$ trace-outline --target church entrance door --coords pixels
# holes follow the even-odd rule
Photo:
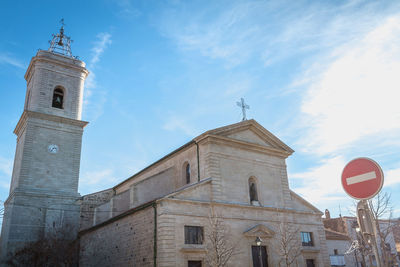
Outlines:
[[[268,256],[266,250],[266,246],[252,246],[252,251],[253,267],[268,267]]]

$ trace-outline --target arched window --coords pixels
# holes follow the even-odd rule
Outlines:
[[[64,93],[62,89],[60,88],[56,88],[53,93],[52,107],[56,108],[63,109],[63,103]]]
[[[253,177],[249,179],[249,191],[250,201],[251,203],[256,202],[258,202],[258,200],[257,187],[255,179]]]
[[[190,182],[190,170],[191,172],[190,168],[190,164],[188,162],[185,167],[185,176],[186,184],[189,184]]]

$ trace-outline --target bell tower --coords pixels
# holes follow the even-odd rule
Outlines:
[[[9,196],[5,202],[5,208],[1,236],[1,258],[5,259],[9,254],[29,243],[45,238],[50,233],[67,230],[70,239],[76,238],[79,224],[79,198],[78,187],[82,134],[87,122],[81,120],[82,105],[84,82],[88,74],[85,63],[72,55],[70,46],[71,42],[70,38],[64,34],[64,25],[62,20],[62,26],[58,34],[54,35],[47,51],[39,50],[36,55],[31,61],[25,75],[27,86],[24,110],[14,132],[17,137],[17,142]]]

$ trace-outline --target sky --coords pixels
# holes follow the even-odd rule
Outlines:
[[[235,0],[199,1],[107,0],[85,1],[22,1],[1,1],[0,14],[0,200],[5,201],[8,195],[16,143],[13,131],[23,111],[26,86],[24,75],[30,60],[39,49],[48,50],[51,34],[59,32],[61,17],[65,20],[65,33],[73,39],[72,53],[85,62],[90,73],[85,85],[82,120],[89,121],[83,136],[79,191],[82,195],[112,187],[205,131],[241,121],[241,109],[235,104],[243,97],[250,108],[247,113],[248,117],[254,119],[296,151],[286,160],[290,188],[324,212],[327,207],[333,216],[348,215],[354,201],[343,191],[340,180],[341,173],[348,160],[359,157],[369,157],[379,163],[385,175],[383,191],[390,193],[395,216],[400,217],[400,73],[400,1],[283,1],[239,1]]]

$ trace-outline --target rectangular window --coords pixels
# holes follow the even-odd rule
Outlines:
[[[331,266],[344,266],[346,265],[344,255],[330,255],[330,258]]]
[[[202,267],[202,262],[200,261],[188,261],[188,267]]]
[[[312,233],[310,232],[301,232],[301,238],[303,247],[304,246],[313,246]]]
[[[185,244],[203,244],[203,227],[197,226],[186,226],[184,227],[185,231]]]

